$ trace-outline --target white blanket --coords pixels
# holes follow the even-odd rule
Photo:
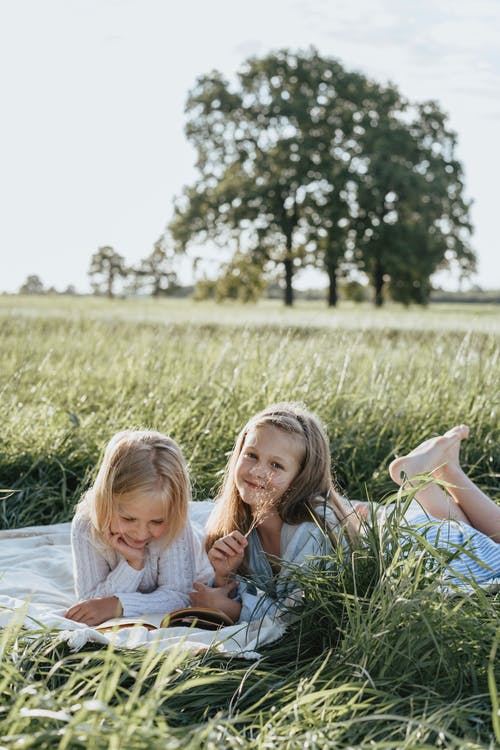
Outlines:
[[[87,626],[64,618],[63,612],[75,602],[70,539],[70,523],[0,531],[0,626],[21,622],[31,631],[54,629],[60,630],[60,638],[69,642],[71,648],[76,650],[89,641],[105,644],[111,642],[121,647],[145,646],[154,642],[158,650],[165,651],[173,648],[194,652],[212,647],[224,654],[258,658],[257,648],[280,637],[284,631],[283,624],[267,617],[248,623],[222,628],[215,632],[194,628],[177,627],[149,630],[141,626],[103,633]],[[212,505],[209,501],[190,503],[190,515],[193,521],[203,524]]]

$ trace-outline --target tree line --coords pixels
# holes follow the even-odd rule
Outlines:
[[[328,280],[327,304],[337,304],[339,282],[356,287],[359,277],[368,280],[377,307],[388,297],[403,303],[427,303],[431,290],[431,277],[437,270],[455,265],[464,276],[475,270],[475,255],[471,245],[470,203],[464,198],[463,169],[456,156],[456,135],[449,127],[447,117],[435,101],[409,102],[392,83],[383,85],[356,71],[347,71],[338,60],[320,55],[313,49],[303,52],[282,51],[247,60],[231,83],[218,70],[200,77],[187,97],[185,134],[195,150],[198,177],[174,200],[173,215],[164,236],[155,244],[152,254],[130,269],[121,255],[110,246],[102,246],[91,258],[89,274],[94,292],[113,296],[116,279],[126,279],[128,293],[147,291],[157,297],[176,289],[175,254],[206,244],[222,250],[219,278],[198,283],[197,296],[236,297],[247,301],[259,297],[269,280],[280,281],[285,305],[294,304],[294,277],[300,269],[311,267],[322,270]]]
[[[113,298],[117,292],[117,283],[121,282],[120,293],[125,295],[148,294],[154,297],[170,294],[178,289],[177,274],[174,268],[172,254],[164,243],[163,235],[155,244],[152,253],[135,265],[127,265],[125,258],[110,245],[101,246],[91,257],[88,273],[93,293],[97,295]],[[45,288],[43,283],[38,275],[29,275],[19,290],[19,294],[45,294],[58,293],[54,287]],[[69,285],[61,294],[73,295],[78,293],[73,285]]]

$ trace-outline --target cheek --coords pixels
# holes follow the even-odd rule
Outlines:
[[[151,527],[150,532],[152,537],[156,539],[161,537],[162,536],[166,533],[167,528],[166,524],[162,524],[161,526],[157,526]]]
[[[295,476],[288,475],[279,477],[275,486],[280,488],[283,492],[286,491],[293,481],[294,477]]]
[[[117,533],[121,531],[120,520],[118,516],[114,514],[113,514],[111,518],[110,526],[110,530],[113,534]]]
[[[244,469],[243,463],[242,462],[238,462],[236,466],[235,473],[235,480],[238,481],[241,479],[241,476]]]

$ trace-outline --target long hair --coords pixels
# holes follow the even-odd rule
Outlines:
[[[166,533],[161,539],[165,546],[171,543],[183,530],[187,522],[188,504],[191,494],[190,483],[183,455],[177,443],[169,437],[155,431],[147,430],[125,430],[115,434],[107,445],[94,484],[83,496],[76,509],[77,514],[82,514],[89,518],[94,532],[100,542],[105,542],[106,534],[109,530],[113,513],[119,500],[129,493],[144,493],[144,502],[148,502],[148,496],[161,501],[167,526]]]
[[[332,478],[329,445],[326,433],[318,417],[297,402],[283,402],[268,407],[250,419],[240,432],[226,467],[223,482],[207,525],[206,547],[207,552],[216,540],[234,530],[247,534],[252,525],[252,515],[249,507],[242,501],[235,482],[236,467],[249,431],[270,424],[286,433],[300,438],[303,448],[303,456],[299,471],[284,494],[279,498],[273,508],[283,522],[294,525],[313,520],[315,515],[325,503],[332,509],[340,525],[345,525],[346,535],[351,543],[355,543],[355,533],[351,525],[348,512],[334,487]]]

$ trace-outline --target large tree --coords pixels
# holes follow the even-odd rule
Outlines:
[[[347,72],[336,60],[321,58],[315,50],[299,54],[283,51],[258,59],[250,59],[239,72],[237,84],[233,87],[217,72],[199,79],[188,99],[186,134],[196,149],[199,178],[176,203],[171,229],[176,240],[184,246],[194,237],[226,242],[229,237],[240,236],[240,247],[262,258],[262,265],[277,264],[283,268],[285,304],[293,304],[293,274],[308,256],[308,204],[327,202],[332,191],[331,178],[335,175],[337,191],[345,175],[346,156],[352,143],[353,113],[357,110],[352,101],[363,96],[364,77]],[[337,159],[337,170],[331,169],[332,159]]]

